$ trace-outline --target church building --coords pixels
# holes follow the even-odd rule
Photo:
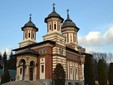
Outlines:
[[[14,49],[15,53],[14,55],[17,59],[16,67],[16,81],[21,80],[29,80],[34,81],[38,80],[44,83],[46,84],[44,85],[52,85],[53,74],[54,68],[55,70],[56,65],[60,63],[63,67],[66,74],[66,85],[76,85],[76,82],[83,81],[84,79],[84,61],[85,57],[84,52],[85,54],[85,49],[80,46],[79,47],[77,34],[79,30],[79,29],[76,25],[71,19],[69,14],[69,10],[67,10],[67,19],[64,20],[57,12],[56,13],[55,7],[53,4],[53,9],[51,13],[46,17],[44,22],[47,24],[47,28],[43,28],[43,30],[47,30],[47,35],[46,33],[43,37],[43,41],[41,42],[36,42],[36,32],[38,32],[38,29],[32,20],[31,16],[30,14],[29,20],[21,29],[23,32],[23,41],[19,43],[19,48]]]

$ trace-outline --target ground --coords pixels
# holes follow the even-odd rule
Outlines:
[[[9,82],[1,85],[45,85],[41,83],[42,82],[36,81],[12,81],[14,82]]]

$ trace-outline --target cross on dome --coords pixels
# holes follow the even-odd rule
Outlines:
[[[31,18],[32,14],[30,14],[29,17],[29,18],[31,22]]]
[[[67,9],[67,13],[69,13],[69,9]]]
[[[67,19],[70,19],[69,14],[69,9],[67,9],[66,13],[67,11]]]
[[[53,11],[55,11],[55,3],[53,3],[52,7],[53,5]]]

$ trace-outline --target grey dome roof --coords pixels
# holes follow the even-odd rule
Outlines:
[[[78,31],[79,29],[74,22],[70,19],[69,14],[67,14],[67,18],[62,25],[62,28],[71,27],[73,27],[77,29]]]
[[[27,27],[32,27],[37,30],[35,31],[38,31],[38,29],[35,25],[31,20],[31,15],[30,18],[28,22],[21,28],[22,30],[22,31]]]
[[[62,23],[64,19],[57,13],[56,14],[55,7],[53,7],[53,11],[48,15],[49,16],[45,18],[45,22],[47,23],[47,20],[50,18],[57,18],[61,19],[61,21]]]

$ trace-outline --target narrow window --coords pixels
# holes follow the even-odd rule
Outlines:
[[[54,24],[54,28],[56,31],[56,24]]]
[[[44,65],[41,65],[41,72],[44,73]]]
[[[49,24],[50,29],[51,31],[51,24]]]
[[[22,73],[22,68],[20,68],[20,76]]]
[[[35,32],[33,32],[33,40],[35,37]]]
[[[71,72],[72,75],[72,66],[70,70]]]
[[[76,70],[76,74],[78,74],[77,68]]]
[[[34,38],[34,32],[33,34],[33,40]]]
[[[30,39],[30,31],[28,35],[29,37]]]

